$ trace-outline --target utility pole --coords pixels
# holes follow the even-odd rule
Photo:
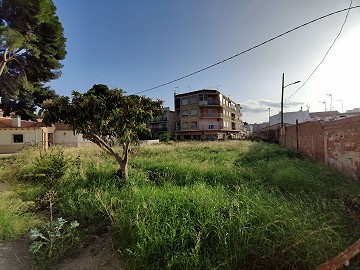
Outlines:
[[[332,111],[332,93],[326,95],[330,97],[330,111]]]
[[[270,108],[268,108],[268,117],[269,121],[268,128],[268,141],[270,141]]]
[[[283,110],[284,94],[284,72],[282,75],[282,86],[281,101],[281,132],[283,128]]]
[[[325,99],[324,101],[319,101],[319,102],[324,104],[325,106],[325,111],[327,111],[326,103]]]
[[[343,106],[343,100],[342,99],[340,100],[335,100],[337,101],[341,101],[342,107],[340,108],[342,108],[341,112],[344,113]]]
[[[283,143],[285,138],[284,129],[284,124],[283,109],[284,105],[284,89],[288,86],[295,84],[300,83],[300,81],[298,81],[288,84],[285,86],[284,87],[285,76],[283,72],[282,77],[282,82],[281,105],[281,126],[280,133],[283,138]]]

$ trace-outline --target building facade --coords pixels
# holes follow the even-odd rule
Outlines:
[[[55,124],[50,127],[46,127],[42,122],[36,121],[21,120],[21,117],[15,115],[11,117],[3,117],[1,110],[0,113],[0,154],[13,153],[17,152],[28,146],[38,146],[46,150],[50,146],[54,145],[73,146],[80,146],[91,143],[89,141],[85,140],[81,134],[74,134],[68,125],[60,124]]]
[[[204,89],[202,90],[179,94],[174,94],[176,123],[175,128],[175,140],[209,140],[232,139],[241,139],[242,123],[242,116],[240,104],[236,103],[229,98],[225,96],[217,90]]]
[[[147,126],[151,131],[157,138],[162,138],[162,137],[165,133],[169,133],[171,139],[174,139],[175,135],[175,112],[171,111],[169,107],[165,107],[164,110],[164,114],[158,118],[151,121],[147,123]]]

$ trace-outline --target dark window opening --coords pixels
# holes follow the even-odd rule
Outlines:
[[[22,143],[23,141],[23,134],[15,134],[14,133],[13,138],[14,143]]]

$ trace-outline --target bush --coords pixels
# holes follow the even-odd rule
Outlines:
[[[29,247],[29,251],[36,263],[44,269],[51,269],[51,267],[71,249],[78,244],[79,240],[76,229],[79,225],[78,221],[74,221],[69,224],[68,225],[67,220],[60,217],[54,223],[50,222],[47,222],[40,228],[31,229],[29,233],[30,240],[33,241]]]

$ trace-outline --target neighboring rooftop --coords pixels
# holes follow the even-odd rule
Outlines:
[[[45,125],[43,123],[39,122],[32,121],[28,120],[21,120],[18,118],[12,118],[4,117],[0,117],[0,127],[1,129],[20,128],[37,128],[42,127]]]
[[[320,112],[314,112],[310,113],[310,117],[313,118],[319,118],[334,117],[334,116],[339,117],[340,115],[341,114],[337,111],[324,111]]]

